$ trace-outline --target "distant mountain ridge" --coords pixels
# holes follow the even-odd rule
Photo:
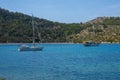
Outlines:
[[[85,23],[79,22],[81,23],[69,23],[71,24],[55,22],[44,19],[39,18],[35,17],[34,18],[35,24],[35,28],[36,34],[35,32],[36,38],[36,42],[44,42],[42,43],[51,42],[69,42],[80,43],[87,40],[95,40],[99,42],[120,42],[120,17],[99,17],[93,20],[89,21]],[[11,12],[7,10],[0,8],[0,43],[25,43],[32,42],[32,35],[31,16],[24,14],[16,12]],[[93,30],[95,31],[95,38],[93,35]],[[93,24],[95,28],[93,29]]]
[[[120,40],[120,17],[99,17],[95,19],[94,19],[83,24],[84,26],[88,26],[87,28],[83,30],[79,33],[72,35],[72,38],[73,36],[75,41],[76,39],[77,36],[77,40],[81,42],[89,40],[92,40],[100,42],[112,42],[110,43],[114,42],[118,42],[119,44]],[[93,28],[94,25],[94,30]],[[95,33],[92,32],[94,31]]]

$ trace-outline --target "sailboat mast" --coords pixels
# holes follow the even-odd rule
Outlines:
[[[35,28],[34,23],[33,14],[32,16],[32,21],[33,33],[33,47],[35,47],[35,32],[33,31],[35,30],[34,26]]]

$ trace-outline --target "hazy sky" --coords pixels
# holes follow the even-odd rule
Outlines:
[[[108,16],[120,16],[120,0],[0,0],[0,7],[11,11],[24,13],[25,14],[31,15],[32,12],[36,17],[47,19],[53,21],[69,23],[71,23],[76,22],[74,23],[80,22],[84,22],[88,21],[97,17]]]

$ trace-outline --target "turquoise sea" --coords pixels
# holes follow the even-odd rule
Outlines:
[[[120,44],[100,44],[100,46],[96,47],[85,47],[81,44],[37,44],[37,46],[41,46],[40,45],[44,46],[44,47],[43,51],[36,51],[38,52],[32,51],[21,52],[17,51],[17,50],[20,45],[21,44],[1,44],[0,47],[0,78],[6,78],[6,80],[120,80]]]

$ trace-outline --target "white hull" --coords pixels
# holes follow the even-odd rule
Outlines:
[[[43,47],[22,47],[17,50],[19,51],[42,51],[43,49]]]

